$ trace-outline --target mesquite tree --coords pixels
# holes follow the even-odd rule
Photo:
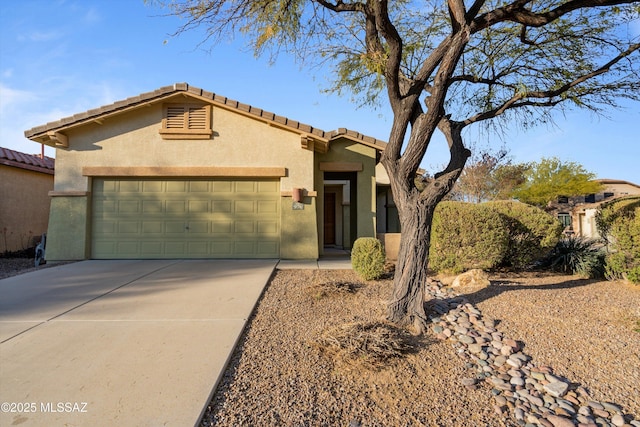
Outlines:
[[[331,89],[337,92],[348,90],[364,103],[388,102],[393,112],[393,122],[381,161],[388,173],[400,219],[402,235],[394,282],[393,296],[388,306],[388,320],[422,331],[426,324],[424,301],[432,217],[436,206],[450,190],[461,173],[470,154],[463,142],[463,130],[473,124],[490,123],[497,128],[516,123],[525,127],[549,119],[551,111],[572,106],[597,111],[614,106],[620,97],[639,100],[640,83],[637,28],[640,9],[639,2],[617,0],[322,0],[155,0],[168,8],[168,13],[186,19],[176,34],[198,27],[207,31],[203,43],[214,43],[230,35],[240,34],[247,39],[256,54],[287,52],[301,60],[315,64],[324,72],[330,66],[334,77]],[[415,176],[436,131],[445,136],[451,156],[447,165],[424,184],[416,187]]]

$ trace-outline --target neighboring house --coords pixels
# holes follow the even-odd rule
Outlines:
[[[640,195],[640,186],[636,184],[621,180],[607,179],[595,180],[603,184],[604,190],[600,193],[574,197],[569,198],[565,197],[559,197],[557,201],[549,205],[549,210],[556,215],[565,227],[566,233],[588,238],[600,238],[595,221],[597,210],[602,203],[611,201],[619,198],[636,195]]]
[[[259,258],[314,259],[322,255],[326,247],[350,248],[357,237],[376,236],[376,163],[386,143],[346,129],[327,132],[183,83],[179,83],[34,128],[24,133],[30,139],[56,148],[56,171],[51,206],[46,256],[48,260],[135,258]]]
[[[54,159],[36,155],[31,155],[0,147],[0,254],[25,250],[34,246],[36,242],[47,229],[50,205],[49,191],[53,190],[54,180]]]

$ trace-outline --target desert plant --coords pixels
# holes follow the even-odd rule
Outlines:
[[[543,210],[534,206],[515,201],[494,201],[485,204],[502,215],[508,230],[509,240],[508,249],[502,261],[502,265],[520,268],[531,265],[534,261],[544,258],[553,249],[560,239],[562,231],[562,226],[558,220]]]
[[[351,255],[351,261],[353,269],[359,276],[365,280],[374,280],[381,277],[385,270],[385,253],[381,242],[375,238],[359,238],[354,243]]]
[[[566,274],[577,274],[586,278],[592,278],[603,277],[604,273],[605,253],[599,245],[597,240],[571,236],[559,241],[552,251],[544,264],[554,270],[562,272]]]
[[[627,279],[633,283],[640,284],[640,198],[634,197],[609,203],[601,207],[596,216],[596,221],[600,234],[608,241],[610,253],[606,259],[606,277],[611,280],[620,279]]]
[[[508,249],[509,240],[508,229],[501,215],[484,204],[475,204],[459,202],[442,202],[435,211],[431,239],[430,268],[437,272],[459,273],[470,269],[477,268],[485,270],[497,267],[504,257]]]

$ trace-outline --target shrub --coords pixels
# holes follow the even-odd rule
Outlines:
[[[352,250],[351,257],[352,267],[357,274],[365,280],[375,280],[383,275],[385,266],[385,253],[381,242],[375,238],[358,238],[354,243]]]
[[[494,201],[485,204],[503,216],[509,235],[509,242],[508,249],[501,263],[502,265],[520,268],[525,267],[547,256],[561,238],[562,226],[558,220],[541,209],[524,203],[513,201]]]
[[[599,232],[608,241],[610,253],[606,259],[606,268],[605,272],[608,279],[627,279],[633,283],[640,284],[640,198],[634,197],[613,202],[602,206],[596,216],[596,220]]]
[[[573,236],[560,240],[552,251],[544,264],[553,269],[568,274],[577,274],[586,278],[594,278],[603,277],[604,273],[605,255],[604,251],[598,247],[598,241],[596,240]]]
[[[446,272],[457,273],[475,268],[484,269],[496,268],[502,260],[508,248],[509,237],[505,222],[501,215],[483,204],[476,204],[457,202],[442,202],[437,207],[433,218],[430,254],[430,268],[438,272],[442,271]]]

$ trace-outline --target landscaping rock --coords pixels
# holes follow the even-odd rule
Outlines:
[[[459,275],[455,278],[451,284],[451,288],[462,288],[460,287],[468,288],[481,289],[490,286],[489,275],[483,271],[479,269],[473,269]]]

